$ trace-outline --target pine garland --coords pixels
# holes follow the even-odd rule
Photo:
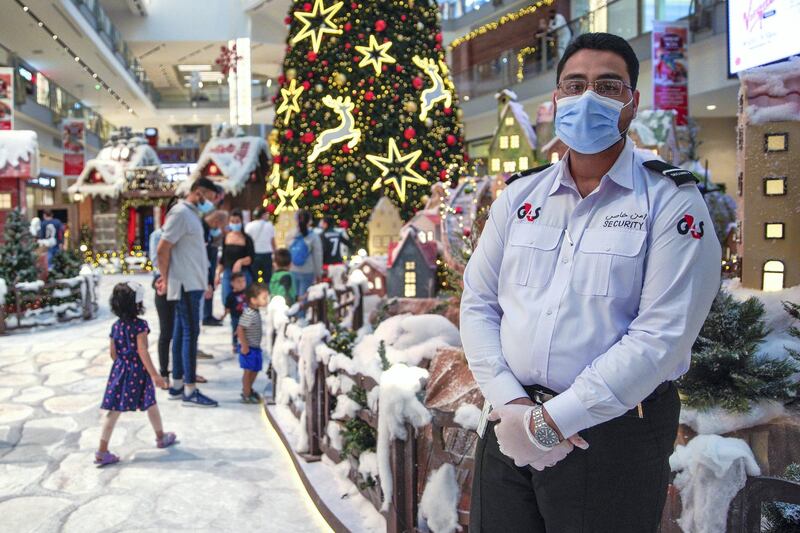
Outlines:
[[[798,385],[791,380],[791,376],[800,370],[796,353],[785,359],[776,359],[758,354],[759,346],[769,332],[764,323],[764,305],[757,299],[752,297],[743,302],[738,302],[728,293],[720,291],[693,347],[691,367],[679,382],[684,404],[693,408],[706,409],[718,406],[731,411],[745,412],[756,402],[766,399],[785,401],[796,395]]]
[[[780,502],[771,502],[763,505],[762,510],[762,533],[800,533],[800,505]],[[782,477],[791,481],[800,482],[800,464],[793,463],[787,466]]]
[[[358,404],[363,408],[368,408],[367,395],[366,391],[363,387],[355,386],[347,393],[347,397],[349,398]]]
[[[358,418],[353,418],[344,423],[344,429],[341,433],[343,441],[343,445],[342,454],[357,458],[363,451],[375,451],[377,442],[377,433],[368,423]]]

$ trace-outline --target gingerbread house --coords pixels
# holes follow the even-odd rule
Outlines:
[[[368,233],[368,254],[371,256],[387,255],[390,244],[400,238],[400,231],[404,224],[397,207],[388,198],[384,196],[378,202],[372,212],[367,225]]]
[[[489,147],[489,173],[494,174],[502,173],[509,174],[537,166],[536,152],[537,136],[529,117],[523,106],[517,100],[517,95],[511,90],[505,89],[495,95],[498,105],[498,124]]]
[[[403,298],[429,298],[434,297],[437,291],[437,261],[439,250],[436,242],[421,242],[418,237],[417,232],[413,227],[408,227],[399,242],[390,244],[387,273],[387,296]]]

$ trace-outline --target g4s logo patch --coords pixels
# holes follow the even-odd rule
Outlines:
[[[695,226],[695,218],[691,215],[685,214],[683,218],[678,221],[677,226],[678,234],[685,235],[689,232],[694,239],[701,239],[704,234],[704,222],[701,221]]]
[[[517,210],[517,218],[520,220],[526,220],[529,222],[534,222],[540,216],[541,206],[534,209],[530,203],[526,203]]]

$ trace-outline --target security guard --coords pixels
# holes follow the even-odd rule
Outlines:
[[[638,108],[638,60],[627,41],[613,34],[583,33],[570,44],[557,68],[555,133],[570,148],[562,160],[548,168],[521,174],[494,203],[478,246],[465,271],[461,315],[461,336],[470,367],[492,409],[489,426],[478,443],[472,495],[471,530],[478,532],[639,533],[656,532],[664,503],[669,475],[668,458],[676,435],[680,405],[674,381],[688,369],[691,349],[719,288],[721,251],[707,209],[690,173],[653,159],[650,153],[637,151],[625,134]]]

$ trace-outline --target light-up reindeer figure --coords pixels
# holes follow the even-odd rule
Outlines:
[[[452,94],[446,87],[443,79],[440,73],[440,68],[434,59],[424,59],[414,55],[412,59],[414,63],[428,75],[433,83],[433,86],[424,90],[421,95],[421,110],[419,120],[425,120],[429,112],[435,104],[444,100],[444,107],[450,107],[452,102]]]
[[[327,95],[323,97],[322,102],[338,114],[341,121],[340,125],[335,128],[326,130],[320,134],[312,151],[308,158],[308,162],[314,162],[321,153],[331,148],[333,144],[341,142],[349,139],[347,146],[351,149],[357,145],[361,137],[361,130],[355,127],[355,120],[352,113],[355,106],[350,97],[338,97],[334,99],[331,95]]]

